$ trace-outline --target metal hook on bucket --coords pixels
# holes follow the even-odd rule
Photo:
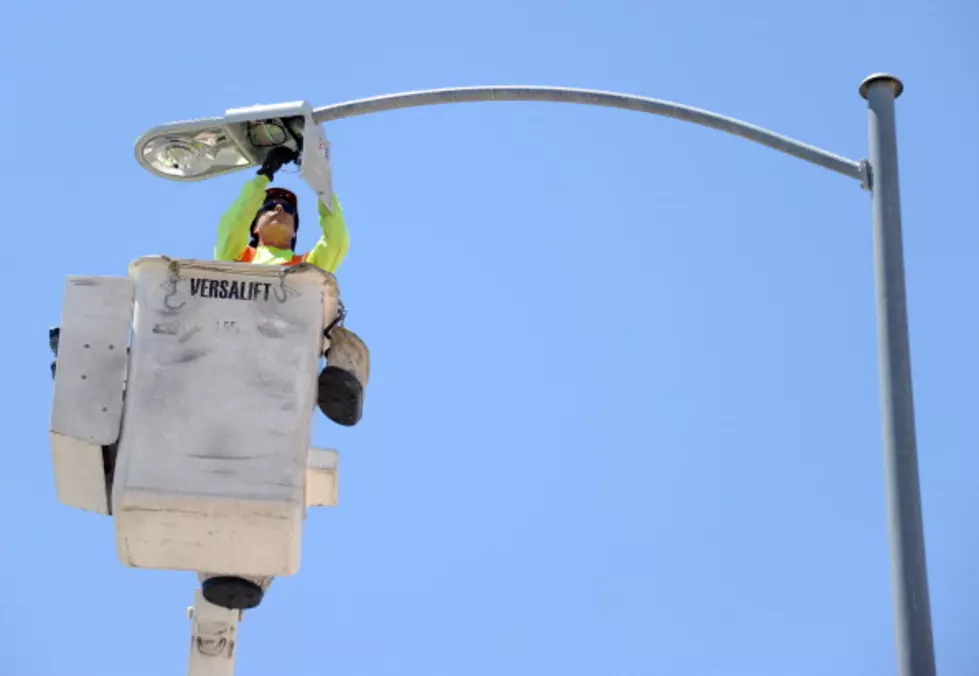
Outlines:
[[[170,299],[174,297],[177,293],[177,283],[179,280],[179,264],[172,260],[169,264],[168,268],[170,273],[168,283],[168,291],[165,295],[163,301],[164,306],[172,312],[178,311],[186,305],[186,301],[182,301],[179,305],[172,305]]]
[[[290,290],[285,283],[287,275],[295,272],[297,268],[302,269],[302,266],[291,266],[289,267],[283,267],[279,272],[279,288],[273,287],[273,294],[277,301],[284,304],[290,295]]]

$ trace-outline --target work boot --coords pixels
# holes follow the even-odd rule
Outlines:
[[[355,426],[362,418],[365,390],[369,375],[369,352],[366,346],[355,333],[343,327],[335,327],[329,334],[330,346],[326,353],[327,365],[319,374],[317,403],[322,413],[332,421],[344,426]]]
[[[334,422],[344,426],[354,426],[362,417],[364,393],[363,387],[354,375],[348,371],[336,366],[327,365],[320,373],[318,381],[318,397],[317,402],[321,412]]]

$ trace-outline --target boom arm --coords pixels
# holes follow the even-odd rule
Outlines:
[[[198,588],[196,593],[194,606],[188,609],[188,616],[192,622],[189,667],[188,676],[234,676],[238,624],[243,616],[243,611],[226,609],[209,603]]]

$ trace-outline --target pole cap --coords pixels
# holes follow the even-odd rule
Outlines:
[[[859,87],[859,93],[864,99],[868,99],[869,90],[870,86],[878,82],[887,82],[891,84],[894,92],[894,98],[899,97],[903,92],[904,86],[901,80],[895,76],[887,73],[875,73],[866,77],[861,83]]]

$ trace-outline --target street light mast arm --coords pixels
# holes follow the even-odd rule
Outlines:
[[[852,160],[742,121],[704,110],[668,101],[618,93],[574,88],[527,86],[482,86],[425,90],[384,95],[325,106],[314,110],[314,122],[322,123],[349,117],[412,107],[450,103],[501,101],[525,101],[570,103],[611,107],[673,118],[730,133],[855,179],[866,185],[865,163]]]

